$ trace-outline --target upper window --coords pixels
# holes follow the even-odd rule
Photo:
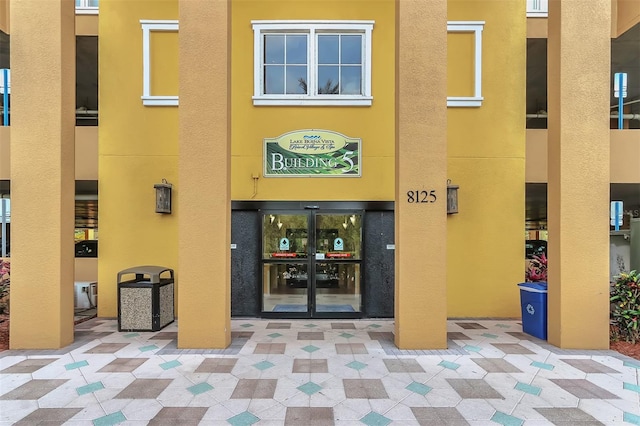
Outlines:
[[[373,27],[373,21],[253,21],[254,37],[254,105],[371,105],[371,34]]]

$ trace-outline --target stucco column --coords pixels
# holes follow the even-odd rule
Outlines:
[[[72,0],[23,0],[12,1],[10,10],[11,30],[11,72],[11,206],[12,210],[10,340],[10,349],[49,348],[61,348],[73,342],[74,288],[74,200],[75,192],[74,159],[75,98],[75,6]]]
[[[447,0],[428,1],[399,1],[397,18],[397,91],[396,184],[395,206],[396,240],[395,301],[396,345],[403,349],[427,349],[446,348],[446,263],[447,218],[446,211],[447,133],[446,99],[447,77]]]
[[[550,0],[549,5],[548,48],[548,225],[549,232],[548,325],[548,339],[550,343],[563,348],[606,349],[609,343],[609,230],[610,134],[609,130],[611,6],[610,0],[570,1]]]
[[[178,347],[183,348],[224,348],[230,344],[230,220],[231,215],[230,194],[229,68],[230,62],[228,49],[229,37],[228,17],[229,5],[227,1],[179,0],[179,150],[178,171],[179,175],[178,264],[180,279],[178,290]]]

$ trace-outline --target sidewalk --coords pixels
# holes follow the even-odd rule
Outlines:
[[[156,332],[117,332],[117,320],[96,318],[76,325],[76,340],[70,347],[54,351],[0,351],[0,425],[18,424],[35,425],[43,421],[72,425],[305,425],[554,425],[640,424],[640,362],[613,351],[564,351],[523,333],[519,321],[493,320],[449,320],[449,349],[438,351],[399,351],[393,343],[393,320],[288,320],[232,319],[232,346],[223,350],[176,350],[177,323]]]

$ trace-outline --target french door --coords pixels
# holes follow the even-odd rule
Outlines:
[[[297,318],[349,318],[360,317],[362,312],[361,264],[362,260],[362,211],[333,211],[306,210],[302,211],[262,211],[262,315],[266,317]]]

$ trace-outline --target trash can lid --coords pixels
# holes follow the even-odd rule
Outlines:
[[[160,275],[164,272],[169,271],[172,280],[173,278],[173,269],[168,268],[160,266],[145,265],[143,266],[138,266],[130,268],[123,270],[118,273],[118,283],[122,282],[121,275],[130,274],[143,275],[148,277],[145,281],[152,283],[160,283]]]
[[[517,285],[521,288],[519,289],[526,291],[543,293],[547,293],[547,282],[523,282],[525,283],[520,283]]]

